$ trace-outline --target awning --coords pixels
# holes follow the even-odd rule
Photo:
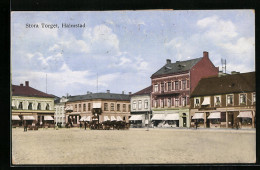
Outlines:
[[[65,109],[65,111],[69,110],[73,110],[73,107],[71,106],[67,106]]]
[[[116,121],[117,119],[113,116],[111,116],[111,121]]]
[[[104,121],[110,121],[110,120],[108,116],[104,116]]]
[[[55,120],[51,117],[53,116],[44,116],[44,120]]]
[[[34,120],[36,119],[32,116],[23,116],[23,120]]]
[[[86,117],[87,116],[85,116],[81,117],[82,118],[78,121],[85,121]]]
[[[193,117],[191,118],[194,119],[204,119],[204,113],[195,113]]]
[[[202,104],[200,105],[210,105],[210,97],[204,97],[204,100]]]
[[[239,115],[236,117],[245,118],[252,118],[252,111],[240,111]]]
[[[179,114],[167,114],[164,120],[179,120]]]
[[[132,115],[130,119],[128,120],[142,120],[143,119],[142,115]]]
[[[12,115],[12,120],[21,120],[18,115]]]
[[[101,103],[93,103],[93,108],[101,108]]]
[[[117,116],[117,121],[123,121],[123,119],[119,116]]]
[[[90,121],[90,116],[85,116],[81,117],[82,118],[78,121]]]
[[[210,113],[210,114],[208,118],[209,119],[220,119],[221,117],[221,113],[219,112],[214,112]]]
[[[151,120],[164,120],[165,117],[164,114],[154,114]]]

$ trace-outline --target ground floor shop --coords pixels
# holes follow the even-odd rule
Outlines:
[[[151,117],[152,125],[155,127],[190,127],[189,110],[190,109],[177,109],[175,110],[153,110],[152,119]]]
[[[139,128],[146,127],[151,125],[152,112],[150,111],[146,112],[131,112],[131,117],[129,119],[130,127],[135,128]]]
[[[255,109],[231,109],[205,110],[191,109],[191,127],[195,127],[197,123],[198,128],[199,127],[204,128],[255,128]]]

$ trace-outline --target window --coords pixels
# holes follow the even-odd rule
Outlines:
[[[144,108],[147,109],[148,109],[148,100],[145,100],[144,103]]]
[[[240,94],[240,104],[246,104],[246,94]]]
[[[79,104],[79,111],[81,111],[81,104]]]
[[[117,104],[117,111],[120,111],[120,104]]]
[[[182,89],[181,82],[180,80],[179,83],[179,89]]]
[[[179,98],[175,98],[175,106],[178,107],[179,105]]]
[[[77,111],[77,104],[75,104],[75,111]]]
[[[221,101],[220,100],[220,96],[215,96],[214,102],[215,100],[215,106],[220,106]]]
[[[171,82],[168,82],[168,91],[172,90],[171,89]]]
[[[136,110],[136,101],[133,101],[133,110]]]
[[[108,103],[104,103],[104,111],[108,111]]]
[[[44,110],[50,110],[49,104],[46,104],[46,109]]]
[[[186,106],[187,105],[186,101],[186,97],[183,97],[182,100],[182,106]]]
[[[37,108],[37,110],[41,110],[41,103],[38,103]]]
[[[142,101],[140,99],[138,102],[138,109],[141,110],[142,108]]]
[[[86,104],[83,104],[83,111],[86,111]]]
[[[174,106],[174,98],[172,98],[172,106]]]
[[[123,104],[123,112],[126,112],[126,104]]]
[[[172,82],[172,90],[174,90],[174,82]]]
[[[227,95],[227,104],[233,104],[233,95]]]
[[[175,90],[178,90],[179,88],[179,82],[177,81],[175,81]]]
[[[167,106],[170,107],[171,107],[171,98],[168,98]]]
[[[23,109],[23,104],[24,103],[20,102],[18,108],[19,109]]]
[[[194,98],[194,101],[195,107],[200,105],[200,98]]]
[[[111,109],[109,110],[114,111],[114,103],[111,103]]]
[[[164,105],[164,101],[165,100],[161,99],[161,106],[163,109]]]
[[[187,88],[189,88],[189,80],[187,80]]]
[[[156,85],[158,84],[154,85],[154,92],[158,92],[158,85]]]
[[[88,111],[92,110],[91,109],[91,103],[88,103]]]
[[[129,103],[128,108],[128,112],[132,111],[131,110],[131,105]]]
[[[28,106],[28,110],[32,110],[32,103],[30,102]]]
[[[164,83],[161,83],[161,92],[164,92]]]
[[[156,100],[154,100],[154,105],[156,109],[158,106],[158,101]]]
[[[182,83],[182,89],[186,89],[186,80],[183,80]]]
[[[252,101],[254,105],[256,101],[256,93],[253,93],[252,96]]]

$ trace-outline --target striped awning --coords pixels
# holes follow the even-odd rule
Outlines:
[[[154,114],[151,120],[164,120],[165,119],[165,115],[163,114]]]
[[[221,117],[221,113],[219,112],[214,112],[210,113],[210,114],[208,118],[209,119],[220,119]]]
[[[34,120],[36,119],[32,116],[23,116],[23,120]]]
[[[78,121],[90,121],[90,116],[85,116],[81,117],[82,118]]]
[[[195,113],[193,117],[191,118],[194,119],[204,119],[204,113]]]
[[[110,121],[110,120],[108,116],[104,116],[104,121]]]
[[[123,119],[119,116],[117,116],[117,121],[123,121]]]
[[[167,114],[164,120],[179,120],[179,114]]]
[[[52,116],[44,116],[44,120],[54,120]]]
[[[117,119],[113,116],[111,116],[111,121],[116,121]]]
[[[18,115],[12,115],[12,120],[21,120]]]
[[[245,118],[252,118],[252,111],[240,111],[239,115],[236,117]]]
[[[142,115],[132,115],[130,119],[128,120],[142,120],[143,119]]]

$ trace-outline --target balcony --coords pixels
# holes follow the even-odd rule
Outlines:
[[[166,96],[179,95],[181,91],[159,91],[157,92],[153,92],[153,95],[158,96]]]

